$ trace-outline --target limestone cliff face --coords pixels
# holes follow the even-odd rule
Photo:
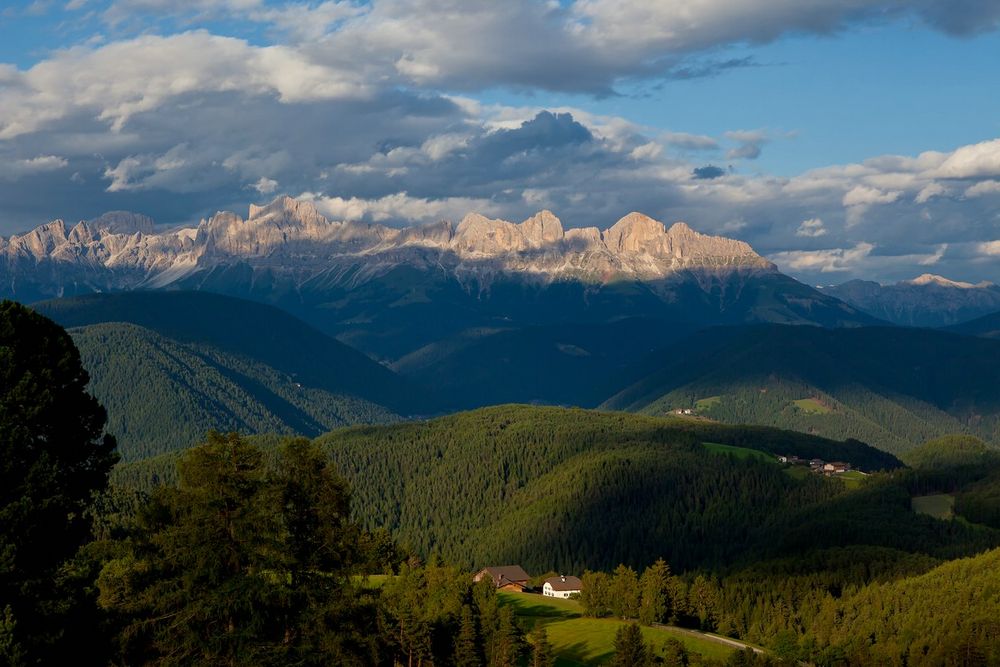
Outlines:
[[[667,278],[678,271],[776,270],[742,241],[700,234],[679,221],[668,229],[661,222],[633,211],[602,231],[595,228],[564,229],[562,222],[550,211],[542,211],[517,224],[470,213],[456,225],[446,221],[400,229],[374,224],[328,220],[310,203],[282,196],[266,206],[251,205],[246,219],[233,212],[220,212],[190,228],[158,231],[149,217],[116,211],[69,227],[59,219],[27,233],[0,240],[0,272],[9,293],[16,295],[18,284],[31,283],[44,292],[61,293],[59,285],[73,283],[79,288],[120,289],[142,286],[163,287],[197,271],[239,262],[296,276],[299,281],[320,274],[350,273],[353,281],[367,280],[400,265],[449,271],[462,280],[476,280],[481,287],[500,275],[534,281],[579,280],[598,283],[622,279],[653,281]]]

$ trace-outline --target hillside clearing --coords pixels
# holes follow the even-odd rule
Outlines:
[[[814,398],[806,398],[792,401],[793,404],[800,410],[808,414],[828,414],[832,412],[830,408],[818,399]]]
[[[695,403],[695,410],[702,411],[710,409],[721,402],[722,397],[718,395],[698,399]]]
[[[583,617],[580,605],[577,601],[547,598],[536,594],[508,592],[498,592],[502,603],[514,606],[516,615],[524,627],[529,630],[544,626],[557,658],[556,665],[560,667],[571,667],[606,663],[612,656],[615,633],[626,622],[608,618],[597,619]],[[644,639],[660,653],[667,638],[674,638],[682,642],[689,651],[698,653],[707,658],[724,659],[730,655],[734,649],[717,640],[679,629],[664,627],[642,627]]]
[[[777,464],[777,459],[772,455],[762,451],[754,449],[709,442],[704,442],[703,445],[708,451],[714,454],[732,455],[738,458],[743,459],[753,458]]]

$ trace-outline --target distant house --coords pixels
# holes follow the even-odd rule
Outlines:
[[[568,598],[572,595],[580,593],[582,589],[582,581],[577,577],[573,576],[559,575],[545,580],[543,587],[543,595],[556,598]]]
[[[486,578],[490,579],[498,590],[502,590],[522,592],[528,586],[529,576],[524,569],[517,565],[508,565],[506,566],[498,566],[486,567],[474,575],[473,580],[478,582]]]
[[[844,462],[828,462],[823,465],[822,469],[825,474],[838,474],[847,472],[851,470],[851,464]]]
[[[809,463],[810,467],[814,469],[820,469],[824,466],[825,462],[821,459],[811,459]]]
[[[805,461],[797,456],[793,455],[782,455],[778,457],[779,462],[784,463],[791,465],[801,465],[805,463]]]

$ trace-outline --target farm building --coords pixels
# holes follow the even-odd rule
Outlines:
[[[843,473],[851,470],[851,466],[849,463],[841,462],[828,462],[823,465],[822,469],[825,474],[832,474]]]
[[[506,566],[493,566],[484,568],[474,575],[473,580],[478,582],[488,577],[492,580],[496,588],[500,590],[516,591],[521,592],[528,587],[529,575],[518,565],[508,565]]]
[[[559,598],[569,598],[571,595],[580,593],[582,589],[582,582],[578,577],[561,575],[547,579],[544,583],[543,588],[543,596]]]

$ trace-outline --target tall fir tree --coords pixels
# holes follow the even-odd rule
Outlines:
[[[646,667],[650,664],[648,648],[643,640],[640,626],[635,622],[620,626],[616,633],[614,641],[614,652],[610,667]]]
[[[70,336],[60,326],[12,300],[0,303],[0,662],[16,665],[25,663],[48,664],[100,662],[102,657],[90,654],[90,648],[100,645],[92,624],[96,609],[77,587],[66,585],[67,564],[91,535],[86,512],[96,492],[106,487],[108,475],[117,458],[114,439],[104,433],[107,413],[86,390],[89,379]]]
[[[481,642],[472,608],[470,605],[463,605],[458,634],[455,644],[455,652],[453,660],[455,667],[481,667],[482,663],[481,652]]]
[[[634,570],[624,565],[619,565],[614,572],[611,584],[611,606],[614,615],[622,619],[632,619],[639,616],[640,594],[638,577]]]
[[[662,623],[668,620],[670,616],[669,584],[670,570],[665,561],[661,558],[643,572],[639,582],[640,596],[639,618],[641,623],[648,625],[655,623]]]
[[[555,659],[552,646],[548,638],[547,631],[543,625],[535,631],[532,646],[532,667],[554,667]]]

